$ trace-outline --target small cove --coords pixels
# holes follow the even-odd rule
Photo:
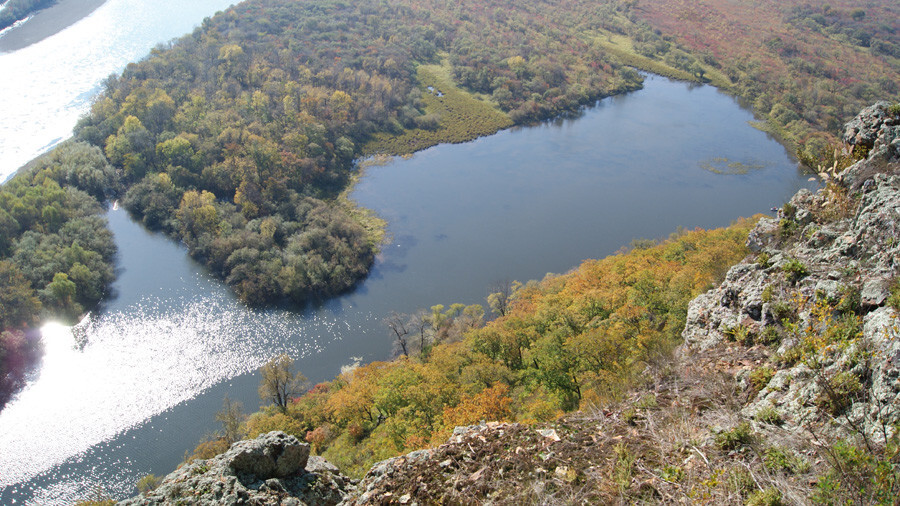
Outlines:
[[[665,237],[679,226],[710,228],[780,205],[799,188],[817,186],[800,173],[783,147],[749,125],[752,115],[716,89],[649,76],[642,91],[603,100],[580,116],[502,132],[467,144],[438,146],[384,166],[368,168],[351,196],[362,205],[375,210],[388,221],[392,241],[383,248],[369,278],[353,292],[299,312],[244,309],[222,285],[186,256],[184,249],[161,236],[144,231],[120,210],[108,214],[120,251],[117,296],[108,302],[88,330],[90,342],[83,351],[72,351],[64,331],[54,337],[38,376],[0,416],[0,446],[9,450],[0,459],[0,503],[63,504],[103,483],[115,497],[131,493],[131,484],[144,473],[167,474],[200,439],[217,428],[213,417],[226,393],[250,411],[257,407],[255,368],[275,354],[287,352],[298,358],[297,365],[313,382],[330,379],[355,356],[367,361],[389,358],[391,341],[381,320],[393,310],[407,312],[438,303],[482,303],[489,285],[500,279],[527,280],[570,269],[584,259],[609,255],[633,239]],[[754,169],[724,174],[705,169],[703,164],[727,167],[730,162]]]

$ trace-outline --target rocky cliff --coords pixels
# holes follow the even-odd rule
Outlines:
[[[842,139],[856,150],[870,155],[834,176],[824,189],[814,194],[801,190],[780,210],[778,218],[762,218],[747,242],[756,256],[733,267],[722,285],[692,301],[689,308],[684,354],[737,345],[763,347],[768,358],[763,373],[747,367],[737,372],[737,380],[760,391],[744,409],[745,416],[774,410],[784,418],[785,426],[807,431],[811,423],[826,422],[830,431],[865,431],[865,437],[883,441],[900,421],[900,350],[896,301],[889,305],[892,288],[897,286],[900,255],[900,121],[886,102],[868,108],[846,126]]]

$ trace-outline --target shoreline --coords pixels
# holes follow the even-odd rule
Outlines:
[[[19,26],[12,28],[0,38],[0,53],[11,52],[22,49],[56,34],[91,14],[106,2],[106,0],[60,0],[57,4],[33,13],[29,21]]]

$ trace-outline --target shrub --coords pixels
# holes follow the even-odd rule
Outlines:
[[[839,343],[846,344],[856,339],[862,335],[862,325],[859,317],[852,313],[844,313],[837,318],[829,320],[828,324],[824,332],[824,338],[826,343]]]
[[[680,481],[684,478],[685,474],[684,470],[681,467],[669,465],[667,465],[661,469],[659,475],[665,480],[671,482],[676,482]]]
[[[656,396],[652,394],[647,394],[642,396],[635,406],[640,409],[653,409],[658,407],[658,402]]]
[[[261,434],[264,434],[272,431],[279,430],[296,437],[301,440],[304,440],[307,432],[306,427],[299,421],[289,416],[279,412],[274,411],[264,412],[256,413],[250,416],[246,423],[246,432],[249,437],[254,438]]]
[[[898,454],[895,438],[882,449],[873,452],[841,440],[826,449],[830,469],[817,480],[816,491],[810,496],[813,502],[821,504],[895,504],[900,490],[900,474],[896,470]]]
[[[772,285],[767,285],[764,289],[761,295],[761,300],[765,303],[769,303],[773,301],[774,295],[774,289]]]
[[[896,311],[900,311],[900,279],[893,281],[890,290],[890,295],[887,300],[887,304]]]
[[[792,366],[800,362],[804,357],[804,351],[802,346],[797,345],[787,349],[783,354],[776,356],[777,364],[785,366]]]
[[[789,220],[793,220],[796,215],[797,208],[789,202],[783,205],[782,210],[783,215]]]
[[[200,443],[193,451],[191,455],[185,455],[184,462],[190,462],[197,459],[202,459],[204,460],[212,458],[228,450],[230,445],[223,438],[216,439]]]
[[[772,314],[778,322],[783,323],[785,321],[791,322],[796,320],[797,315],[794,307],[789,304],[789,303],[781,301],[774,304],[771,307]]]
[[[726,329],[725,334],[728,339],[742,344],[746,346],[752,346],[755,336],[749,327],[740,323],[739,325]]]
[[[782,265],[782,270],[786,275],[788,281],[792,284],[794,284],[801,279],[809,275],[808,268],[801,262],[795,259],[791,259]]]
[[[749,376],[750,385],[754,392],[758,392],[765,388],[774,375],[774,371],[771,367],[763,366],[752,371]]]
[[[136,486],[140,493],[144,494],[157,488],[161,484],[162,479],[153,474],[149,474],[139,479]]]
[[[809,470],[809,463],[804,459],[795,455],[788,449],[775,446],[765,450],[763,457],[764,465],[770,470],[776,472],[783,472],[791,474],[797,474],[805,472]]]
[[[782,239],[786,239],[791,237],[797,232],[799,227],[797,223],[790,219],[782,218],[779,222],[778,236]]]
[[[733,451],[749,445],[753,442],[753,434],[750,424],[746,422],[742,422],[730,430],[726,430],[716,434],[715,439],[716,444],[722,451]]]
[[[778,345],[781,341],[781,336],[778,331],[776,327],[770,325],[765,327],[758,337],[758,342],[765,345],[769,346]]]
[[[728,474],[726,484],[729,489],[743,496],[754,490],[756,487],[755,481],[749,471],[740,467],[732,469]]]
[[[774,407],[770,405],[760,409],[755,415],[756,419],[763,423],[767,423],[773,425],[779,425],[783,422],[781,415],[778,410]]]
[[[822,382],[823,392],[817,399],[817,404],[822,408],[834,415],[839,415],[846,411],[859,397],[863,390],[863,387],[859,379],[853,374],[846,371],[838,373]]]
[[[320,454],[326,446],[327,442],[333,437],[328,426],[320,426],[306,433],[305,440],[311,444],[313,453]]]
[[[888,108],[888,114],[894,117],[900,117],[900,102],[892,104]]]
[[[747,500],[746,505],[749,506],[779,506],[783,505],[781,492],[774,488],[771,487],[764,490],[759,490],[751,493]]]
[[[835,308],[835,310],[841,313],[846,313],[859,314],[861,304],[860,291],[854,287],[848,286],[842,286],[841,291],[840,300]]]

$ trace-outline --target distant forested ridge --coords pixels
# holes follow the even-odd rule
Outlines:
[[[862,108],[877,100],[897,101],[900,97],[900,3],[891,0],[814,2],[791,0],[775,2],[733,2],[729,0],[638,0],[628,14],[637,27],[646,27],[642,35],[632,29],[627,29],[634,53],[658,61],[675,63],[684,59],[685,53],[697,60],[707,79],[741,97],[764,122],[761,126],[799,150],[801,157],[808,164],[822,155],[831,156],[838,129]]]
[[[104,92],[75,130],[78,137],[102,148],[129,188],[124,199],[125,207],[152,229],[160,229],[186,243],[191,253],[227,282],[246,303],[266,303],[286,298],[299,302],[345,291],[366,275],[377,247],[376,240],[334,200],[347,185],[353,162],[374,134],[466,126],[441,124],[441,118],[427,114],[416,79],[416,64],[450,62],[454,78],[478,99],[508,112],[513,121],[530,121],[569,111],[611,93],[639,87],[640,76],[564,28],[577,11],[552,9],[545,3],[465,2],[449,6],[435,2],[333,1],[305,2],[269,0],[243,3],[204,22],[200,28],[106,81]]]
[[[72,321],[94,306],[105,296],[114,277],[113,263],[116,247],[104,217],[102,204],[116,188],[115,174],[100,150],[85,143],[69,141],[33,162],[0,188],[0,407],[6,402],[10,393],[20,386],[25,370],[38,354],[38,336],[31,332],[41,318]]]
[[[56,4],[58,0],[8,0],[2,10],[0,10],[0,30],[7,28],[16,22],[25,18],[33,12]]]

